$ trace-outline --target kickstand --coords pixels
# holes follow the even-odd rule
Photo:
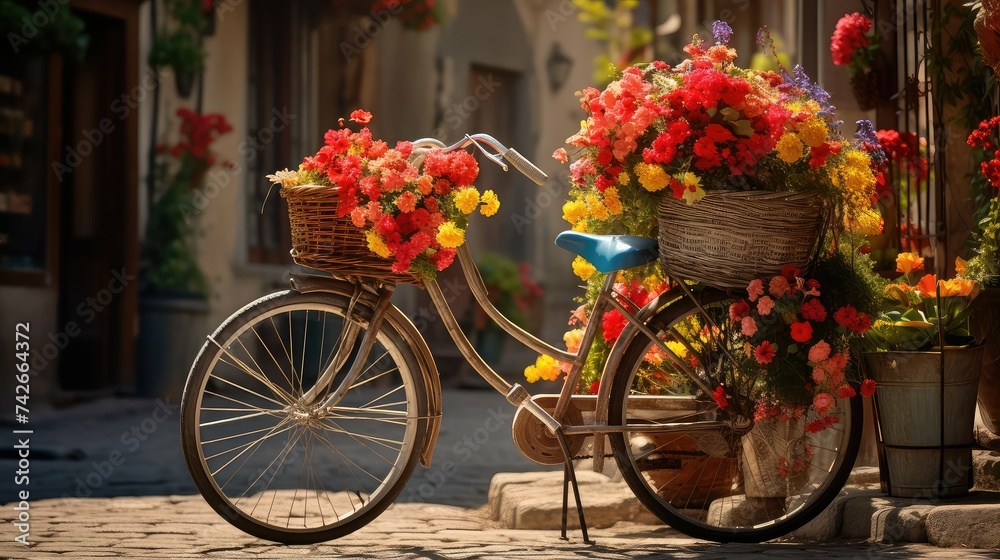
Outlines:
[[[559,430],[556,435],[565,458],[563,493],[561,540],[568,540],[567,533],[568,495],[569,486],[572,485],[574,495],[584,544],[596,544],[589,537],[577,480],[572,462],[572,458],[562,433]]]

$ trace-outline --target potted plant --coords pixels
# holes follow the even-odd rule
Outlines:
[[[200,0],[170,0],[167,4],[168,12],[175,25],[173,29],[160,31],[155,35],[149,54],[149,63],[155,67],[170,67],[174,73],[175,85],[179,94],[186,99],[191,93],[195,78],[203,69],[206,55],[201,45],[202,34],[207,28],[207,20]]]
[[[207,173],[218,162],[210,147],[218,137],[233,129],[221,114],[199,114],[187,109],[179,109],[176,114],[181,118],[181,139],[171,147],[162,146],[154,170],[156,190],[151,195],[152,200],[140,251],[140,324],[139,347],[140,362],[144,365],[143,374],[139,379],[138,392],[143,395],[169,398],[178,397],[188,367],[203,340],[192,336],[205,330],[196,326],[207,315],[209,284],[197,261],[194,243],[198,230],[199,205],[196,201],[197,192],[204,186]]]
[[[971,302],[979,292],[978,283],[967,278],[940,280],[933,274],[919,275],[924,267],[924,259],[915,253],[901,253],[897,258],[897,271],[903,276],[886,286],[884,308],[866,339],[871,351],[864,353],[864,361],[869,375],[878,382],[880,388],[876,400],[877,419],[882,441],[880,453],[884,489],[893,497],[946,497],[965,494],[972,483],[971,450],[975,405],[984,347],[976,344],[968,329]],[[956,261],[956,273],[967,274],[964,261]]]
[[[872,20],[864,15],[856,12],[842,16],[836,25],[834,33],[831,38],[831,52],[834,64],[849,66],[849,79],[859,108],[864,111],[874,109],[880,100],[887,97],[884,93],[884,85],[885,66],[879,50],[879,38],[873,26]]]

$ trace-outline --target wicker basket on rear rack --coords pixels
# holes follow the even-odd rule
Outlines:
[[[317,185],[300,185],[281,188],[281,195],[287,202],[291,231],[293,261],[298,265],[327,272],[337,276],[366,278],[392,283],[423,284],[419,278],[410,274],[398,274],[391,271],[392,261],[375,255],[369,250],[364,231],[353,224],[349,217],[336,217],[339,198],[337,187]]]
[[[708,191],[702,199],[691,206],[668,195],[661,198],[658,216],[660,263],[664,272],[671,277],[697,281],[717,288],[738,290],[745,289],[753,278],[778,275],[784,265],[789,264],[806,269],[816,255],[816,242],[822,232],[825,221],[823,200],[811,194],[764,191]]]

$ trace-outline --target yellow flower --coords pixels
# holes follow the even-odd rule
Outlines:
[[[915,270],[924,270],[924,259],[916,253],[910,252],[898,254],[896,260],[897,268],[896,270],[904,274],[908,274]]]
[[[634,170],[642,187],[648,191],[653,192],[659,191],[669,184],[670,178],[661,166],[643,163],[640,163],[635,166]]]
[[[847,214],[844,219],[845,225],[850,230],[871,236],[878,235],[883,231],[884,225],[884,221],[878,209],[876,208],[867,208]]]
[[[663,279],[656,274],[651,274],[643,279],[642,284],[645,289],[650,292],[653,292],[657,290],[663,282]]]
[[[611,215],[619,215],[623,210],[622,204],[620,198],[618,189],[615,187],[610,187],[603,192],[604,204]]]
[[[617,184],[624,186],[628,185],[631,179],[630,175],[626,171],[622,171],[617,178]]]
[[[474,187],[470,186],[465,188],[459,189],[454,193],[454,202],[456,207],[464,214],[470,214],[477,208],[480,198],[478,190]]]
[[[464,230],[459,228],[452,221],[447,221],[439,227],[436,239],[441,246],[445,248],[454,248],[458,247],[464,243]]]
[[[586,219],[587,215],[587,208],[586,203],[580,200],[572,200],[567,202],[562,206],[563,215],[563,219],[575,226],[579,222]]]
[[[825,122],[821,117],[813,116],[803,121],[799,127],[799,139],[810,147],[817,147],[826,142],[829,132]]]
[[[569,331],[564,334],[563,339],[566,344],[568,352],[576,353],[580,347],[584,332],[580,327]]]
[[[667,348],[671,350],[677,357],[683,358],[687,356],[688,352],[687,347],[682,343],[678,341],[671,340],[666,342]]]
[[[577,256],[572,263],[572,268],[575,275],[576,275],[585,281],[587,280],[596,273],[596,268],[590,263],[580,256]]]
[[[584,233],[588,233],[587,220],[581,220],[572,226],[572,230],[577,232]]]
[[[801,158],[804,152],[802,142],[793,134],[785,132],[779,140],[775,147],[780,159],[788,163],[792,163]]]
[[[964,275],[966,273],[967,265],[966,261],[960,257],[956,257],[955,264],[955,270],[956,274],[960,275]]]
[[[388,258],[391,256],[391,252],[385,244],[384,241],[380,235],[373,231],[366,231],[366,238],[369,250],[382,258]]]
[[[871,169],[870,160],[868,156],[858,150],[847,150],[837,171],[835,178],[839,175],[839,181],[833,181],[834,184],[845,189],[846,202],[850,208],[863,209],[870,207],[870,199],[874,193],[876,181],[874,174]]]
[[[684,174],[682,182],[686,188],[684,189],[683,198],[688,205],[692,205],[705,196],[705,192],[701,186],[701,181],[699,177],[693,173],[689,172]]]
[[[601,221],[606,220],[610,213],[601,200],[599,195],[595,194],[591,194],[586,196],[586,203],[589,216],[594,219]]]
[[[496,214],[500,206],[500,202],[494,191],[491,190],[487,190],[482,193],[481,200],[483,205],[480,209],[481,214],[487,217],[490,217]]]
[[[530,383],[543,379],[551,381],[555,381],[561,373],[560,362],[549,356],[542,355],[537,358],[535,364],[527,366],[524,371],[525,378]]]

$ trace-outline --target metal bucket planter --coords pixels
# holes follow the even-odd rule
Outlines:
[[[891,496],[917,498],[952,497],[966,494],[972,483],[971,449],[973,442],[973,427],[978,385],[985,346],[948,348],[941,352],[881,352],[864,354],[864,362],[868,373],[878,384],[875,400],[877,426],[880,436],[880,466],[884,491]]]

